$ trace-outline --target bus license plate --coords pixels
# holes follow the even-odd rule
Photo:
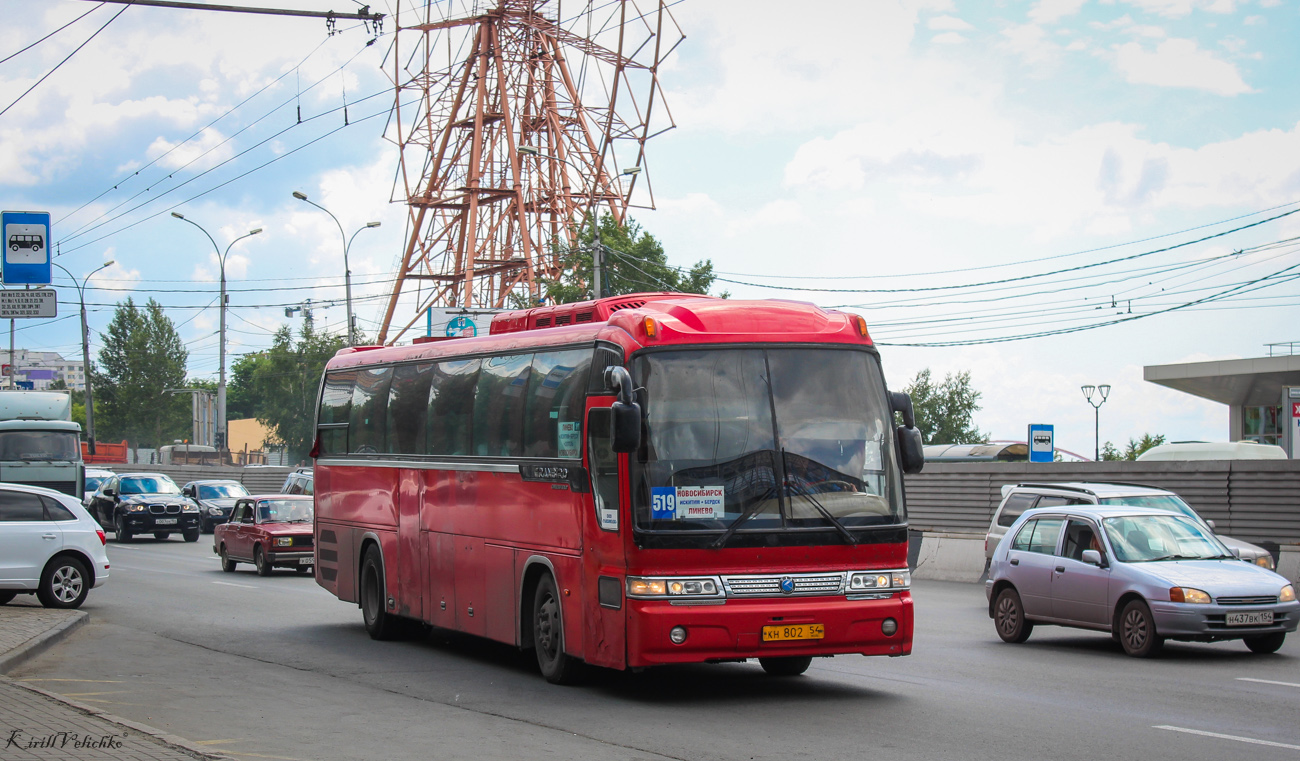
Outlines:
[[[824,638],[824,625],[816,623],[811,624],[764,626],[762,632],[762,638],[764,642],[799,640],[812,640]]]
[[[1226,614],[1226,624],[1229,626],[1240,626],[1269,625],[1273,624],[1273,611],[1261,611],[1259,612],[1239,612]]]
[[[314,565],[314,558],[310,557],[305,558],[299,558],[299,565]]]
[[[178,519],[174,518],[162,518],[154,520],[156,525],[174,525],[178,523]]]

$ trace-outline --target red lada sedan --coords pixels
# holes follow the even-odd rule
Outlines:
[[[223,571],[234,572],[238,562],[253,563],[260,576],[269,576],[275,567],[294,568],[302,575],[311,573],[314,563],[313,530],[313,497],[306,495],[273,494],[238,498],[228,522],[215,527],[213,552],[221,557]]]

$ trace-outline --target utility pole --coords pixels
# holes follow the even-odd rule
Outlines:
[[[94,424],[92,385],[90,375],[90,364],[88,348],[88,331],[87,314],[84,291],[90,277],[101,270],[113,265],[115,260],[110,260],[86,275],[79,284],[71,272],[61,265],[51,262],[55,266],[64,271],[71,279],[79,294],[83,357],[84,400],[86,419],[86,428],[88,451],[90,455],[96,455],[96,442]]]

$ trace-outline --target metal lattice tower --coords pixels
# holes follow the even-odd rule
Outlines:
[[[646,140],[675,126],[662,101],[658,66],[684,38],[663,0],[591,0],[584,2],[545,0],[426,1],[404,12],[398,3],[396,43],[391,53],[397,101],[388,134],[400,147],[401,159],[393,200],[408,204],[408,238],[378,336],[379,344],[397,341],[432,306],[493,308],[505,306],[510,293],[535,299],[539,294],[538,278],[558,276],[558,249],[576,244],[578,229],[594,211],[622,221],[629,207],[654,207],[653,193],[644,168]],[[402,297],[414,302],[413,317],[393,323]]]

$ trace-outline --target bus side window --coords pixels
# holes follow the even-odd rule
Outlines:
[[[471,454],[471,439],[475,393],[481,363],[480,359],[442,361],[435,366],[429,394],[427,432],[427,455],[460,456]]]
[[[524,354],[489,357],[484,360],[479,375],[475,398],[473,425],[473,454],[477,456],[498,457],[519,457],[522,453],[522,433],[525,402],[533,354]]]
[[[405,455],[420,455],[426,452],[426,410],[432,377],[433,364],[407,365],[395,367],[389,394],[387,413],[387,452]]]
[[[527,457],[562,458],[579,458],[581,454],[581,425],[585,402],[585,391],[592,354],[591,348],[565,351],[537,353],[534,358],[529,385],[523,435],[524,446],[523,455]]]
[[[374,454],[386,451],[385,438],[387,415],[387,400],[393,367],[373,367],[361,370],[358,374],[352,400],[349,430],[349,453]]]
[[[588,414],[588,456],[596,515],[599,524],[602,529],[614,531],[618,530],[618,509],[619,499],[617,455],[613,450],[610,437],[611,413],[609,408],[593,408]]]
[[[345,371],[326,374],[320,407],[318,424],[321,455],[347,454],[348,449],[348,427],[352,397],[357,371]]]

